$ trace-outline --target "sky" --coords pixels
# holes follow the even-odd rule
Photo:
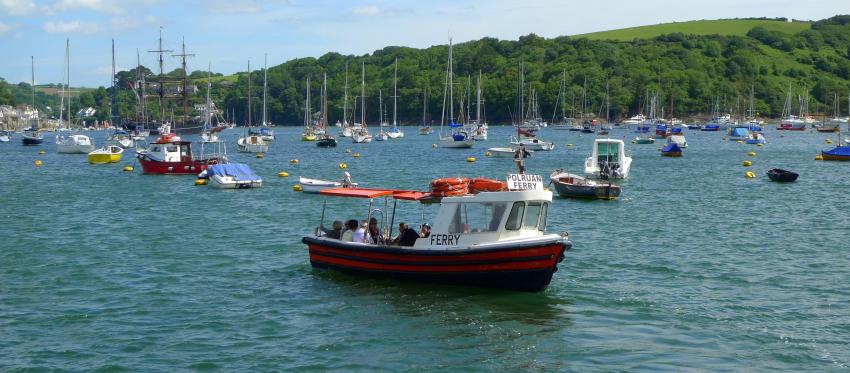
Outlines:
[[[138,49],[142,65],[156,67],[156,56],[146,51],[157,49],[158,32],[162,29],[164,49],[179,50],[183,37],[192,56],[188,62],[188,71],[203,70],[210,64],[213,71],[228,74],[246,70],[249,58],[253,68],[261,66],[265,53],[270,67],[299,57],[318,57],[328,52],[363,55],[390,45],[422,48],[445,43],[450,35],[457,42],[490,37],[512,40],[532,32],[546,38],[676,21],[746,17],[786,17],[795,19],[816,20],[850,12],[850,0],[716,0],[712,1],[626,0],[531,0],[515,1],[501,0],[479,1],[457,0],[336,1],[326,0],[170,0],[0,0],[0,76],[10,82],[30,81],[30,55],[35,57],[36,84],[58,83],[63,80],[64,48],[66,38],[71,40],[71,86],[95,87],[109,85],[111,66],[111,39],[115,38],[117,70],[135,67]],[[179,62],[176,57],[166,57],[166,72],[177,68]]]

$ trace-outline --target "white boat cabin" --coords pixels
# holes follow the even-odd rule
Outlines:
[[[629,173],[632,158],[626,154],[623,140],[606,138],[607,139],[595,139],[591,156],[586,159],[585,164],[585,173],[599,175],[603,165],[607,167],[610,171],[609,176],[613,178],[627,178]]]
[[[548,213],[553,194],[549,191],[510,191],[506,192],[484,192],[473,195],[443,198],[429,237],[417,239],[414,248],[436,250],[471,246],[510,240],[535,238],[545,236]]]

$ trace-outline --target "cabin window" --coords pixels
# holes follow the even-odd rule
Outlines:
[[[513,205],[504,228],[508,230],[519,230],[522,224],[522,219],[525,208],[524,202],[515,202]]]
[[[161,147],[158,145],[154,145],[153,147],[152,145],[151,152],[159,152],[161,151]]]
[[[540,215],[540,222],[538,225],[538,230],[544,232],[546,231],[548,215],[548,211],[549,203],[543,203],[542,208]]]
[[[166,149],[167,152],[177,152],[178,149],[177,146],[173,146],[167,146]]]
[[[449,227],[449,233],[461,233],[465,234],[472,233],[491,232],[498,231],[507,207],[507,203],[462,203],[457,205],[455,212]]]
[[[598,143],[598,161],[605,161],[609,163],[614,163],[618,162],[619,158],[619,148],[618,144],[612,143]]]
[[[525,228],[532,228],[537,229],[538,225],[542,207],[540,202],[532,202],[527,204],[523,226]]]

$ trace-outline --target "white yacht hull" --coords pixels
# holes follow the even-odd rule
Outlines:
[[[445,148],[471,148],[474,144],[475,140],[469,138],[462,140],[456,140],[451,137],[446,138],[440,138],[440,147]]]
[[[247,180],[236,181],[233,176],[214,175],[210,177],[211,185],[217,188],[224,189],[241,189],[258,188],[262,187],[262,179],[246,181]]]

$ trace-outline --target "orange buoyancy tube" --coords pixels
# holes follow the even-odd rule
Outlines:
[[[436,197],[441,197],[462,196],[467,195],[470,191],[466,188],[459,188],[461,189],[447,190],[433,190],[431,194]]]
[[[472,178],[469,183],[469,187],[470,191],[474,193],[481,192],[493,192],[507,190],[507,182],[502,181],[493,179],[483,178]]]

